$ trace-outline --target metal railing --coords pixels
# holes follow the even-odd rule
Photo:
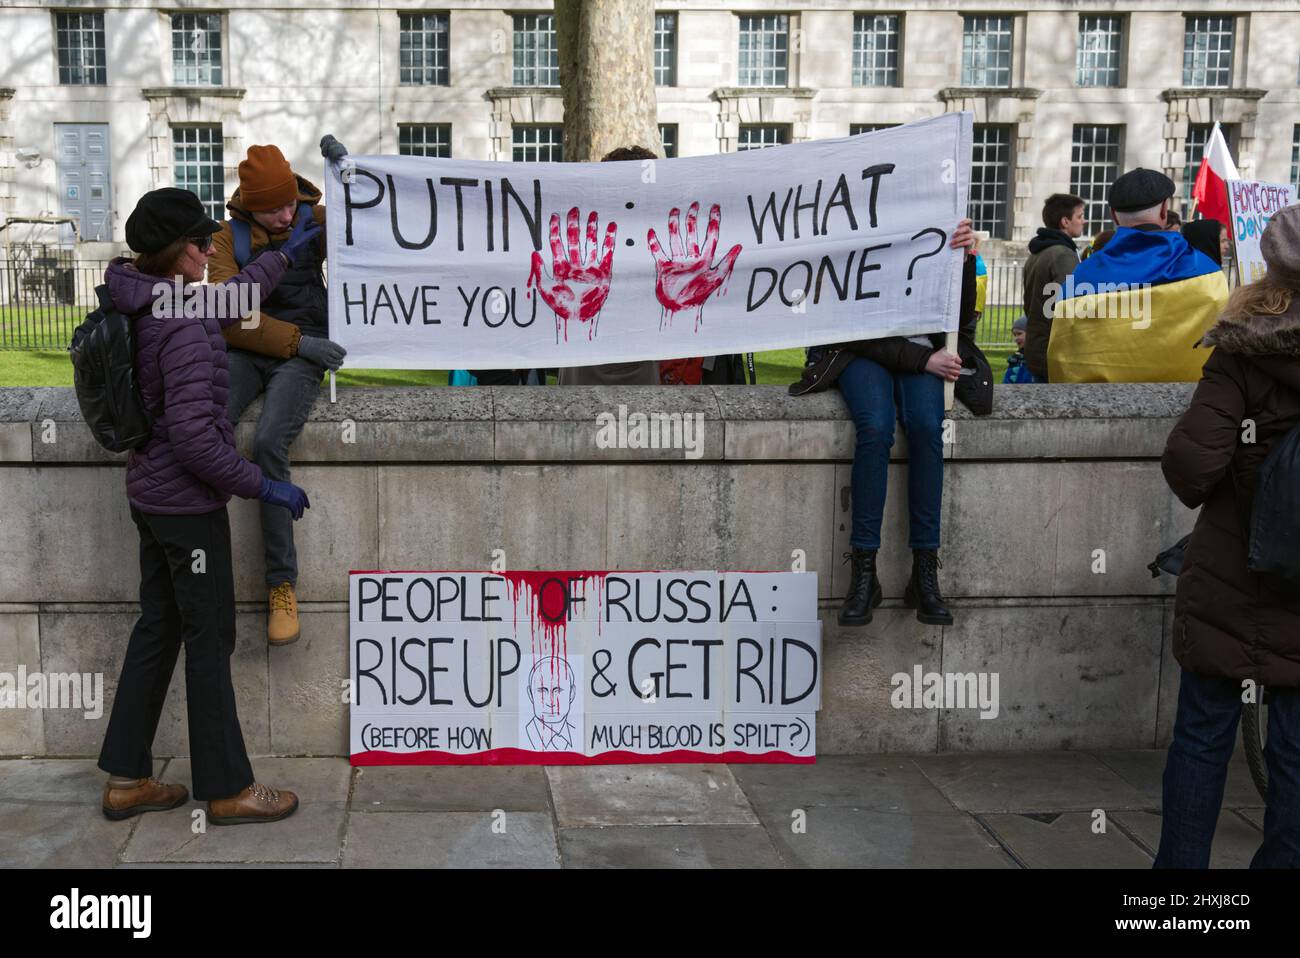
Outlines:
[[[95,287],[102,283],[107,261],[75,260],[70,251],[49,250],[46,255],[14,255],[12,249],[10,256],[0,261],[0,350],[62,350],[67,348],[75,329],[96,305]]]

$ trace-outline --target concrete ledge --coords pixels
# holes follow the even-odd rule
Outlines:
[[[1158,466],[1167,434],[1191,396],[1191,384],[997,387],[993,415],[975,419],[960,405],[953,413],[944,482],[942,582],[958,618],[951,628],[921,626],[900,601],[910,572],[904,438],[894,444],[878,568],[887,600],[867,629],[839,629],[833,615],[847,586],[853,425],[837,392],[792,399],[782,387],[344,389],[333,406],[322,396],[293,451],[295,480],[310,492],[313,507],[296,527],[304,640],[286,649],[267,650],[264,633],[265,590],[258,502],[230,503],[239,635],[235,669],[249,749],[270,754],[343,754],[347,718],[338,683],[345,677],[347,572],[351,568],[486,568],[501,548],[509,568],[807,569],[818,573],[825,642],[824,706],[819,719],[821,752],[1150,748],[1169,741],[1179,669],[1169,653],[1173,580],[1151,578],[1145,564],[1189,529],[1195,517],[1171,496]],[[0,670],[102,672],[110,694],[138,608],[138,539],[124,494],[122,459],[103,452],[88,435],[71,389],[0,389]],[[894,708],[890,676],[922,671],[998,672],[1003,696],[998,719],[982,720],[969,711]],[[56,710],[41,713],[0,711],[0,754],[94,755],[103,736],[103,724]],[[602,418],[636,413],[701,424],[699,459],[678,448],[606,448],[599,435]],[[183,682],[175,681],[159,732],[157,755],[185,754]],[[236,431],[240,448],[251,453],[260,407],[254,405]]]
[[[852,458],[853,426],[837,391],[792,398],[779,386],[694,387],[575,387],[359,388],[342,390],[332,405],[323,391],[293,452],[297,462],[572,462],[681,460],[680,448],[601,448],[597,440],[602,414],[618,418],[622,406],[628,415],[703,416],[703,460],[847,461]],[[994,412],[987,417],[974,417],[960,404],[950,413],[955,425],[949,457],[956,459],[1113,459],[1158,458],[1170,428],[1190,400],[1192,384],[1049,385],[996,387]],[[71,388],[0,389],[0,462],[107,463],[125,459],[103,451],[89,436]],[[250,451],[261,401],[249,408],[236,432],[242,450]],[[906,460],[906,443],[900,431],[892,453],[896,461]]]

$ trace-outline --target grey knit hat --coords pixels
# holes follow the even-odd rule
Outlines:
[[[1272,216],[1261,237],[1261,254],[1267,265],[1266,281],[1273,285],[1293,290],[1300,290],[1300,205],[1291,205],[1280,210]]]

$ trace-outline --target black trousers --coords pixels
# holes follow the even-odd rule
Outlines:
[[[153,775],[152,745],[179,651],[184,644],[193,797],[202,801],[229,797],[239,792],[254,781],[238,717],[230,666],[236,638],[233,572],[229,522],[226,508],[200,515],[148,515],[132,507],[131,513],[140,535],[140,616],[130,636],[98,765],[111,775],[136,778]]]

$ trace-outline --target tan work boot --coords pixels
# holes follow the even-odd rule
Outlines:
[[[258,823],[278,821],[289,816],[297,809],[299,801],[295,793],[285,790],[277,790],[255,782],[234,796],[209,802],[209,821],[215,825],[230,825],[248,823]]]
[[[267,635],[269,644],[273,646],[289,645],[300,638],[300,627],[293,584],[285,582],[273,587],[270,591],[268,601]]]
[[[169,810],[186,803],[189,798],[189,792],[184,786],[165,784],[152,777],[136,779],[132,786],[113,785],[111,781],[105,783],[102,802],[102,813],[111,820],[123,820],[144,812]]]

